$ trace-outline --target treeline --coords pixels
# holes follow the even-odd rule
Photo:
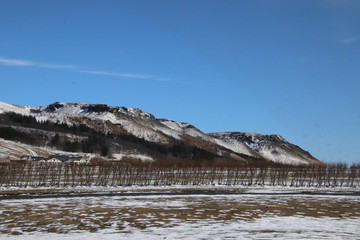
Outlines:
[[[0,127],[0,138],[3,138],[7,140],[17,141],[29,144],[34,144],[35,142],[35,138],[29,134],[27,133],[22,132],[10,127]]]
[[[63,145],[61,145],[58,141],[55,145],[59,148],[65,151],[69,152],[73,152],[94,153],[100,153],[102,157],[103,156],[107,156],[109,153],[109,148],[104,137],[100,136],[92,135],[90,136],[84,140],[78,141],[65,141]],[[52,142],[54,143],[58,137],[58,135],[55,135]]]
[[[98,164],[82,164],[44,163],[35,163],[31,162],[26,164],[0,164],[0,186],[36,187],[41,186],[134,186],[193,185],[216,185],[249,186],[260,185],[300,187],[360,187],[360,164],[355,164],[349,167],[345,164],[306,166],[259,167],[243,166],[230,167],[224,166],[203,166],[199,165],[187,166],[175,166],[156,164],[133,164],[125,162],[120,162],[116,163],[110,162]]]
[[[182,143],[175,144],[171,146],[162,145],[152,142],[147,141],[143,138],[139,138],[133,135],[128,135],[122,134],[124,135],[118,135],[114,136],[112,135],[108,135],[116,139],[120,139],[126,141],[141,145],[153,151],[159,152],[165,155],[171,154],[173,157],[183,159],[190,159],[196,161],[208,161],[210,162],[215,160],[219,156],[208,151],[194,146],[189,146]]]
[[[106,140],[102,135],[98,136],[94,134],[87,137],[83,140],[79,141],[75,140],[72,141],[64,139],[58,135],[60,134],[56,134],[50,141],[50,146],[56,147],[57,149],[69,152],[99,153],[103,156],[107,156],[109,152],[109,148],[106,142]],[[11,127],[0,127],[0,137],[7,140],[16,141],[30,145],[45,146],[47,141],[49,140],[49,137],[42,135],[38,133],[30,134]]]
[[[17,126],[40,129],[42,130],[58,132],[66,133],[79,134],[98,134],[100,133],[91,128],[83,124],[71,125],[71,126],[66,123],[46,121],[37,121],[35,117],[31,116],[27,116],[19,114],[12,112],[8,112],[0,115],[1,117],[1,123],[6,124]]]

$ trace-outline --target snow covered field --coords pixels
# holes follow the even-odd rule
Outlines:
[[[148,239],[360,239],[360,196],[294,195],[288,194],[270,195],[265,193],[256,195],[247,194],[227,195],[184,195],[130,196],[110,196],[63,198],[0,200],[0,239]]]

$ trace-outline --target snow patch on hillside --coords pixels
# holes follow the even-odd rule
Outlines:
[[[219,140],[221,140],[226,144],[222,144],[221,141],[217,143],[236,152],[243,153],[252,156],[260,155],[266,159],[278,163],[294,165],[307,164],[314,161],[311,156],[307,156],[305,152],[299,148],[287,142],[282,136],[278,135],[264,135],[256,133],[248,133],[244,132],[238,133],[225,132],[221,133],[213,133],[209,134]]]
[[[309,163],[305,160],[295,156],[288,154],[284,151],[278,148],[269,149],[263,148],[258,152],[261,154],[261,155],[270,160],[277,163],[287,164],[296,165],[307,164]]]
[[[175,121],[163,119],[159,119],[160,122],[169,128],[179,132],[183,132],[185,128],[190,126],[191,125],[187,123],[183,123]]]
[[[127,110],[127,114],[129,114],[134,117],[139,117],[145,119],[154,119],[154,116],[153,115],[143,111],[141,109],[137,108],[126,108]]]
[[[181,133],[182,134],[190,135],[190,136],[204,140],[208,142],[210,142],[214,143],[214,142],[213,138],[210,137],[188,123],[183,123],[169,120],[161,119],[160,122],[170,128]]]
[[[249,156],[255,156],[251,150],[250,150],[248,146],[243,143],[237,141],[233,139],[230,139],[226,141],[224,141],[220,139],[215,139],[215,142],[219,145],[220,145],[237,153],[245,154]]]
[[[158,132],[157,132],[152,129],[133,122],[132,121],[122,120],[121,123],[121,127],[126,130],[126,131],[139,138],[142,138],[147,141],[160,143],[164,143],[164,144],[168,143],[168,140]]]
[[[13,105],[2,102],[0,102],[0,114],[6,112],[13,112],[24,115],[29,115],[30,113],[30,107],[20,106]]]
[[[64,114],[52,113],[31,113],[30,115],[34,117],[35,117],[38,122],[45,122],[47,121],[55,123],[66,124],[70,126],[72,126],[75,124],[68,116]]]
[[[50,155],[50,152],[42,148],[37,147],[24,144],[17,142],[6,140],[0,138],[0,158],[6,158],[17,159],[24,155],[29,156]]]
[[[172,129],[171,129],[164,127],[154,126],[153,128],[162,133],[177,140],[181,140],[181,137],[180,137],[182,134]]]
[[[117,154],[112,154],[113,158],[115,158],[117,160],[123,160],[125,158],[137,159],[146,162],[151,162],[155,160],[151,157],[147,155],[132,153],[115,153]]]
[[[113,113],[107,112],[103,112],[105,113],[97,113],[83,114],[88,117],[93,118],[99,119],[104,121],[108,121],[114,124],[121,124],[122,122],[121,120],[116,117]]]
[[[56,113],[59,113],[71,115],[83,115],[88,112],[81,108],[81,105],[75,104],[77,105],[73,105],[67,104],[65,106],[56,110]]]

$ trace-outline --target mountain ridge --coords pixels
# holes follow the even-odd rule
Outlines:
[[[40,134],[40,130],[45,131],[47,123],[55,129],[66,129],[67,135],[71,133],[71,128],[76,129],[71,138],[61,132],[66,130],[57,130],[61,140],[69,145],[75,145],[71,149],[81,152],[93,150],[83,146],[92,139],[91,131],[96,132],[98,138],[102,139],[103,148],[109,147],[113,158],[119,155],[123,156],[126,151],[150,157],[155,160],[164,159],[170,161],[175,159],[210,160],[222,159],[241,162],[245,164],[256,162],[289,164],[293,165],[306,164],[317,164],[322,163],[309,153],[297,146],[288,142],[282,137],[276,134],[266,135],[256,133],[234,132],[226,132],[206,134],[190,123],[180,122],[163,118],[159,118],[138,108],[133,108],[110,106],[103,104],[72,103],[56,102],[48,105],[35,107],[14,105],[0,102],[1,126],[15,128],[23,132],[29,132],[29,124],[14,122],[8,114],[12,113],[32,119],[33,125],[39,138],[44,138],[41,142],[45,147],[51,145],[56,133],[46,130],[46,133]],[[55,148],[60,147],[53,144]]]

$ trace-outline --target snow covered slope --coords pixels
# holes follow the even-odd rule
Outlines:
[[[30,107],[25,107],[13,105],[2,102],[0,102],[0,114],[6,112],[13,112],[24,115],[29,115],[30,113]]]
[[[5,140],[1,138],[0,139],[0,158],[11,159],[19,158],[24,155],[31,156],[48,156],[55,153],[50,150],[42,148],[16,142]]]
[[[250,151],[258,154],[267,159],[277,163],[297,165],[302,164],[320,163],[317,159],[312,156],[309,152],[305,151],[299,147],[286,141],[284,138],[279,135],[264,135],[255,133],[235,132],[226,132],[224,133],[213,133],[209,135],[221,140],[226,143],[235,151],[244,151],[245,148],[248,153]]]
[[[27,116],[32,116],[39,122],[65,123],[69,126],[74,126],[84,125],[99,132],[106,134],[119,135],[131,135],[152,143],[169,147],[177,144],[203,149],[220,157],[234,160],[233,156],[237,155],[235,160],[245,161],[253,159],[261,159],[265,161],[271,161],[279,163],[294,164],[300,164],[319,163],[319,161],[313,157],[307,152],[296,146],[284,140],[281,136],[275,135],[264,135],[252,133],[218,133],[206,134],[191,124],[165,119],[157,119],[151,114],[143,111],[137,108],[114,107],[103,104],[69,103],[57,102],[49,105],[36,107],[22,106],[18,106],[0,102],[0,114],[11,112]],[[114,154],[122,154],[119,152],[114,152]]]

